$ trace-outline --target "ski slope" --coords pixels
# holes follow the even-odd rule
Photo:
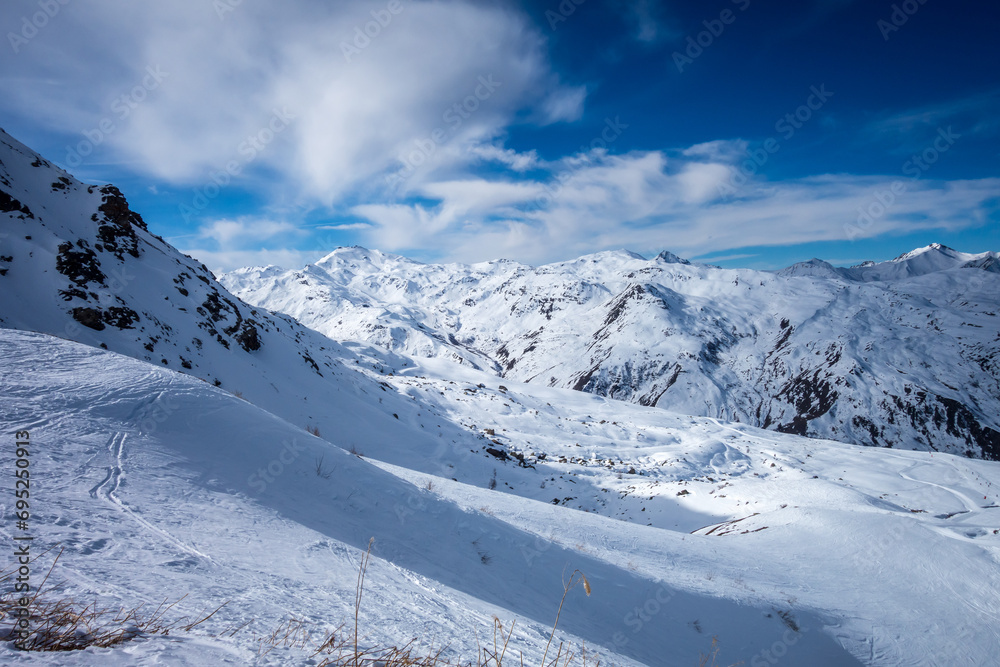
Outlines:
[[[6,436],[0,470],[12,482],[14,433],[31,432],[33,553],[62,549],[53,592],[116,607],[183,599],[172,612],[194,619],[226,604],[192,632],[140,638],[114,649],[52,655],[26,654],[0,643],[3,664],[99,665],[308,664],[308,652],[289,646],[263,652],[260,639],[295,618],[318,637],[353,618],[354,587],[362,552],[376,539],[360,616],[363,643],[448,648],[448,657],[470,657],[491,635],[494,617],[515,625],[515,643],[528,665],[539,663],[567,576],[577,568],[587,574],[593,595],[572,590],[560,620],[561,639],[615,665],[691,665],[719,638],[719,664],[854,665],[994,664],[999,653],[1000,466],[994,462],[905,447],[868,448],[754,428],[732,413],[692,416],[611,392],[582,392],[512,373],[499,377],[491,355],[461,328],[465,313],[411,306],[428,284],[395,282],[370,266],[429,275],[402,259],[352,248],[332,254],[338,276],[368,285],[373,326],[398,315],[400,341],[424,340],[427,350],[330,338],[290,317],[248,304],[217,282],[209,270],[156,236],[115,187],[84,185],[0,131],[0,423]],[[876,351],[858,391],[872,394],[935,382],[948,415],[929,414],[925,438],[949,436],[946,448],[965,453],[995,422],[989,410],[960,405],[989,405],[996,366],[991,256],[953,256],[934,248],[899,261],[917,267],[890,289],[874,281],[808,276],[789,294],[804,319],[747,335],[718,361],[743,349],[775,349],[771,370],[809,367],[831,321],[863,322],[870,338],[849,339],[851,354]],[[491,262],[472,281],[446,266],[435,279],[442,286],[459,279],[500,299],[526,288],[514,318],[486,309],[513,328],[536,320],[545,330],[523,363],[542,364],[553,349],[573,364],[574,321],[542,325],[568,305],[536,301],[553,280],[606,332],[606,351],[641,358],[644,351],[621,340],[643,341],[665,324],[676,328],[665,344],[699,357],[704,333],[727,329],[741,300],[749,274],[733,273],[740,286],[667,254],[649,261],[629,253],[610,253],[536,271]],[[649,270],[649,264],[690,293],[644,284],[608,300],[604,291],[623,266]],[[696,365],[680,384],[692,396],[711,397],[740,367]],[[13,485],[0,496],[2,538],[12,545],[16,529]],[[852,409],[892,424],[887,415],[860,401]],[[892,298],[890,306],[873,309],[868,289]],[[40,578],[57,551],[49,551],[32,571]],[[950,343],[937,343],[937,331],[962,331]],[[540,289],[504,281],[508,270]],[[393,308],[382,307],[389,288],[400,291]],[[808,424],[838,424],[834,410]],[[828,373],[851,374],[825,356]],[[0,566],[14,566],[13,549],[6,549]],[[905,445],[930,450],[930,439]]]
[[[384,451],[360,458],[327,441],[206,383],[126,357],[39,334],[0,330],[4,400],[0,420],[10,428],[29,429],[36,444],[36,543],[66,547],[57,572],[66,593],[128,604],[190,595],[177,610],[193,616],[229,601],[220,613],[188,635],[143,639],[118,649],[31,658],[32,663],[94,664],[230,664],[286,664],[304,659],[290,649],[255,658],[253,632],[263,634],[291,615],[327,629],[350,618],[358,558],[371,536],[376,539],[361,620],[367,640],[402,643],[415,636],[469,656],[495,616],[517,622],[519,646],[537,661],[561,593],[560,577],[575,567],[587,573],[594,595],[573,591],[560,621],[569,641],[584,641],[609,664],[687,665],[718,636],[724,661],[751,664],[777,645],[785,664],[989,664],[1000,647],[997,629],[1000,476],[995,464],[947,456],[860,448],[781,435],[609,401],[575,392],[522,385],[477,390],[478,399],[436,392],[453,381],[434,376],[444,368],[420,368],[391,380],[394,393],[438,393],[436,410],[478,425],[494,421],[510,444],[549,454],[532,468],[496,461],[497,489],[428,472],[464,463],[458,448],[423,453],[424,470],[413,469],[415,454],[393,444],[388,432]],[[655,526],[616,516],[602,495],[620,496],[627,479]],[[557,459],[578,449],[637,469],[635,474]],[[504,418],[491,403],[502,400],[528,411],[553,404],[544,419]],[[584,508],[538,500],[543,479],[549,496],[576,490]],[[289,462],[261,488],[253,475],[282,459]],[[26,657],[4,646],[0,659],[15,665]],[[250,626],[231,637],[217,635],[251,620]],[[439,417],[428,406],[424,429]],[[618,420],[613,433],[600,420]],[[320,457],[328,478],[316,473]]]

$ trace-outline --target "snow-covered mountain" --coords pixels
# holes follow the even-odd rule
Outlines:
[[[869,261],[848,268],[836,267],[819,259],[814,259],[791,266],[778,272],[782,276],[819,276],[844,279],[853,282],[878,282],[901,281],[906,279],[959,268],[981,269],[993,273],[1000,273],[1000,253],[990,252],[975,254],[964,253],[940,244],[934,244],[905,253],[892,260],[878,263]]]
[[[865,448],[696,417],[498,374],[532,359],[530,353],[488,353],[458,325],[450,339],[441,323],[458,310],[444,308],[411,336],[424,352],[415,357],[365,344],[336,342],[290,318],[249,305],[220,285],[207,269],[154,235],[117,189],[84,185],[0,131],[0,419],[5,433],[30,432],[33,554],[56,545],[64,551],[53,574],[61,594],[127,608],[185,597],[174,610],[193,618],[228,603],[192,632],[138,638],[112,649],[29,656],[0,641],[3,664],[92,665],[310,664],[304,642],[261,642],[294,619],[318,637],[352,617],[359,558],[373,535],[376,541],[360,614],[364,643],[448,647],[448,657],[472,657],[498,617],[510,628],[527,664],[539,664],[569,571],[584,570],[593,589],[589,599],[574,589],[561,612],[559,637],[607,665],[689,665],[719,637],[719,664],[854,665],[989,664],[1000,651],[997,627],[1000,471],[996,463],[948,455]],[[577,306],[599,299],[612,281],[606,263],[673,271],[714,271],[664,255],[652,262],[616,252],[567,264],[589,281],[583,288],[552,269],[496,263],[474,267],[429,267],[355,248],[331,256],[377,292],[379,274],[362,261],[425,276],[479,271],[480,304],[489,302],[483,283],[506,294],[504,271],[580,293]],[[604,327],[610,340],[626,322],[638,327],[649,309],[665,305],[700,323],[691,303],[710,309],[716,293],[680,293],[644,280]],[[428,278],[394,284],[401,295],[390,307],[355,294],[351,312],[374,308],[373,326],[398,313],[402,350],[425,311],[411,292],[432,288]],[[547,331],[570,306],[554,299],[541,313],[524,294],[522,318],[537,322],[539,344],[557,349]],[[13,545],[13,498],[6,496],[0,533]],[[825,293],[825,282],[811,278],[803,304]],[[742,293],[713,287],[730,311]],[[0,456],[3,477],[14,480],[15,459]],[[40,579],[55,552],[32,565]],[[0,571],[16,562],[7,549]],[[695,334],[673,336],[693,346]]]
[[[282,312],[335,339],[365,341],[408,355],[454,359],[489,371],[502,378],[578,390],[690,414],[716,417],[781,431],[859,444],[947,452],[1000,460],[1000,264],[997,253],[966,254],[935,244],[885,262],[840,269],[817,259],[775,273],[692,264],[666,252],[651,260],[626,251],[606,252],[536,268],[504,260],[473,265],[431,265],[363,248],[340,248],[303,270],[285,271],[273,267],[240,269],[222,277],[221,282],[249,303]]]
[[[0,247],[0,326],[49,334],[109,350],[194,376],[241,396],[298,425],[334,430],[345,421],[383,421],[386,411],[372,406],[371,395],[385,393],[377,380],[345,368],[346,364],[381,368],[382,363],[406,364],[405,360],[375,349],[367,357],[359,345],[355,353],[288,318],[251,307],[225,290],[205,266],[183,254],[148,230],[140,215],[130,210],[124,196],[113,186],[88,186],[78,181],[0,131],[0,198],[6,200]],[[411,430],[398,427],[395,436],[413,438]],[[410,409],[404,400],[391,412]]]
[[[492,425],[503,445],[549,455],[527,467],[495,460],[497,489],[356,456],[212,385],[155,365],[42,334],[0,330],[4,399],[0,413],[5,429],[29,429],[37,448],[31,471],[39,480],[32,527],[36,547],[64,546],[55,577],[63,594],[118,607],[185,598],[175,612],[195,619],[227,601],[227,605],[197,631],[143,639],[114,649],[32,656],[31,665],[305,665],[310,652],[288,644],[265,653],[258,642],[293,617],[318,635],[351,618],[359,555],[372,535],[377,540],[360,617],[367,644],[419,640],[421,646],[449,644],[449,655],[471,656],[496,617],[516,627],[515,642],[528,664],[538,664],[568,567],[584,570],[594,588],[589,598],[574,590],[561,614],[562,638],[608,665],[690,665],[719,638],[722,664],[850,665],[991,664],[1000,649],[995,613],[1000,596],[997,565],[1000,472],[992,462],[813,441],[804,457],[802,438],[690,418],[570,391],[526,385],[468,392],[435,377],[436,364],[388,379],[393,391],[407,392],[422,405],[448,406],[454,419]],[[454,451],[409,453],[460,470],[476,457]],[[21,665],[27,657],[0,642],[0,662]],[[424,412],[422,427],[436,430],[439,417]],[[368,430],[391,440],[384,423],[369,423]],[[483,374],[460,370],[462,384]]]

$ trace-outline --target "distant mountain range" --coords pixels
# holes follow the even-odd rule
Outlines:
[[[747,424],[862,443],[997,458],[997,254],[967,255],[934,245],[885,263],[840,270],[817,260],[774,273],[704,267],[665,253],[651,260],[620,250],[535,268],[501,260],[472,266],[427,265],[363,248],[342,248],[301,271],[244,268],[217,281],[210,271],[157,236],[116,187],[85,185],[0,130],[0,420],[8,436],[0,467],[8,478],[30,476],[30,520],[5,530],[32,538],[33,574],[49,596],[112,609],[152,609],[166,596],[165,613],[204,621],[138,637],[100,652],[102,665],[304,664],[323,659],[315,645],[347,619],[359,618],[364,646],[406,645],[477,656],[489,631],[507,627],[528,665],[544,663],[555,612],[560,645],[586,648],[587,664],[688,665],[715,646],[720,664],[849,665],[992,664],[1000,646],[993,628],[1000,592],[996,563],[1000,475],[996,462],[856,446],[755,429]],[[38,665],[91,665],[90,651],[32,653]],[[358,564],[374,538],[363,604],[356,608]],[[585,572],[590,599],[578,588],[560,605],[568,575]],[[0,641],[0,664],[15,664],[26,654]]]
[[[283,313],[334,339],[364,341],[409,355],[449,358],[514,380],[579,390],[688,414],[716,417],[776,430],[858,444],[956,453],[1000,460],[1000,253],[967,254],[935,243],[889,261],[839,268],[817,259],[774,272],[723,268],[693,263],[666,252],[650,260],[625,250],[599,253],[536,268],[505,260],[474,264],[425,264],[362,247],[339,248],[314,264],[293,272],[273,267],[239,269],[221,277],[222,284],[249,303]]]

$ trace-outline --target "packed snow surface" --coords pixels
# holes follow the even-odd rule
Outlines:
[[[500,618],[527,664],[539,664],[569,574],[585,572],[593,591],[571,590],[559,621],[560,639],[609,665],[691,665],[719,639],[719,665],[995,665],[1000,651],[1000,463],[930,450],[986,456],[996,422],[995,258],[930,248],[895,261],[907,270],[815,277],[720,271],[664,254],[649,262],[632,253],[607,253],[537,270],[502,262],[470,267],[429,267],[373,251],[345,248],[302,273],[303,291],[292,290],[288,275],[276,269],[247,270],[243,277],[274,297],[287,287],[290,308],[318,299],[315,319],[295,311],[309,325],[245,302],[217,282],[209,270],[156,236],[115,187],[82,184],[0,131],[0,383],[4,490],[0,533],[9,546],[25,531],[14,522],[15,433],[30,432],[32,550],[36,585],[60,549],[49,593],[116,608],[181,600],[170,612],[191,619],[222,609],[192,631],[138,638],[116,648],[42,655],[0,644],[3,664],[101,665],[309,664],[309,651],[290,646],[269,647],[260,641],[294,618],[318,637],[352,620],[360,555],[375,538],[359,619],[363,646],[416,644],[471,659]],[[868,413],[883,447],[866,447],[755,428],[737,407],[754,395],[736,379],[787,389],[766,405],[776,427],[804,419],[812,437]],[[770,304],[779,292],[796,319],[758,326],[736,303]],[[390,319],[398,343],[341,334],[367,320],[377,332]],[[580,374],[582,324],[588,323],[586,349],[610,360]],[[828,387],[841,398],[820,415],[809,411]],[[336,293],[329,281],[313,296],[320,272],[350,287]],[[6,572],[17,563],[10,547],[0,557]],[[488,337],[505,328],[516,348]],[[323,329],[340,311],[345,331]],[[655,389],[671,401],[640,400]],[[475,303],[443,306],[457,295]],[[374,308],[371,320],[347,317]],[[830,335],[833,320],[851,323]]]
[[[865,448],[788,436],[626,404],[574,392],[513,383],[504,390],[469,368],[453,374],[445,361],[410,368],[387,379],[386,398],[421,406],[406,417],[412,429],[434,433],[446,422],[467,428],[417,449],[377,420],[356,426],[345,413],[318,437],[221,389],[167,369],[41,334],[0,331],[4,368],[0,422],[32,433],[35,545],[66,548],[56,573],[66,594],[132,605],[188,595],[177,611],[192,616],[229,602],[216,616],[189,634],[140,640],[116,649],[30,659],[56,664],[161,664],[276,664],[303,659],[289,649],[257,658],[254,640],[291,616],[326,630],[350,619],[359,553],[376,538],[361,619],[368,642],[448,643],[454,652],[471,656],[494,616],[516,623],[519,647],[537,661],[561,594],[561,578],[577,567],[587,574],[594,593],[571,592],[560,624],[569,642],[582,642],[613,664],[687,665],[718,636],[725,665],[780,654],[787,665],[991,664],[1000,650],[997,611],[1000,600],[1000,473],[996,464],[944,455]],[[370,432],[361,457],[344,451],[353,430]],[[483,448],[526,453],[524,465],[486,453]],[[7,647],[0,654],[11,665],[30,658]],[[249,621],[250,625],[230,637],[224,633]]]

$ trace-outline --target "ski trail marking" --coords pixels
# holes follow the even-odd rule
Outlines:
[[[104,479],[90,490],[90,495],[95,498],[99,495],[148,531],[157,535],[169,542],[182,551],[190,555],[204,559],[214,564],[213,558],[186,544],[168,532],[150,523],[131,510],[116,494],[120,486],[123,475],[124,453],[124,445],[128,434],[119,431],[111,439],[108,444],[108,449],[113,461]]]
[[[116,490],[120,480],[121,470],[120,466],[121,458],[121,441],[124,441],[125,434],[121,432],[117,432],[109,441],[107,445],[110,453],[114,458],[115,464],[108,466],[106,477],[89,491],[91,498],[95,498],[100,494],[107,499],[110,499],[110,492],[104,490],[108,483],[114,480]]]
[[[898,472],[899,477],[912,482],[929,485],[950,493],[964,505],[967,512],[974,513],[982,509],[980,505],[964,494],[948,487],[932,482],[914,478],[905,473],[921,464],[920,463],[916,463],[904,470]]]

